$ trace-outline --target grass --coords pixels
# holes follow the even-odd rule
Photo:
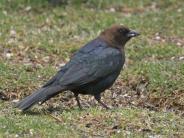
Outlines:
[[[81,111],[75,109],[63,110],[61,114],[56,117],[60,119],[59,121],[52,118],[50,115],[46,114],[42,111],[35,110],[35,112],[19,113],[5,104],[6,109],[1,110],[5,113],[1,113],[0,123],[0,132],[2,137],[8,136],[15,137],[72,137],[70,136],[81,137],[95,136],[106,137],[110,136],[113,137],[138,137],[161,136],[165,137],[172,136],[180,136],[184,134],[183,131],[184,120],[177,116],[172,113],[168,113],[151,111],[143,109],[133,108],[115,109],[110,111],[100,110],[97,108],[92,108]]]
[[[184,41],[183,37],[184,33],[183,23],[184,5],[182,0],[154,1],[147,0],[135,1],[131,0],[103,1],[104,0],[69,1],[59,6],[51,6],[46,0],[1,0],[0,5],[0,82],[0,99],[3,92],[7,97],[8,101],[0,101],[0,137],[64,137],[101,136],[105,137],[109,136],[114,137],[169,137],[183,137],[184,123],[183,113],[184,107],[184,65],[183,61],[184,51]],[[72,54],[83,45],[97,36],[100,31],[114,23],[121,23],[141,32],[141,36],[132,40],[126,45],[126,65],[115,85],[103,95],[104,101],[114,108],[109,111],[105,111],[96,105],[90,97],[81,96],[83,105],[89,107],[83,111],[78,110],[75,100],[72,97],[71,93],[64,93],[48,102],[44,107],[49,109],[53,107],[52,113],[62,120],[57,121],[37,107],[32,110],[35,112],[20,113],[12,107],[12,100],[23,98],[49,79],[58,69],[62,65],[67,62]]]

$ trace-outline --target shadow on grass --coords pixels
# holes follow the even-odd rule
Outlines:
[[[28,115],[39,116],[40,115],[55,114],[62,114],[64,112],[80,111],[84,111],[83,110],[76,108],[72,107],[70,108],[56,107],[52,107],[44,108],[44,107],[41,109],[32,109],[24,111],[21,112],[21,115],[26,115],[24,114]]]

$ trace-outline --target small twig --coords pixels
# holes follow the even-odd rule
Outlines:
[[[59,118],[51,114],[47,114],[57,121],[61,123],[63,123],[63,119],[62,121],[61,118]]]
[[[43,108],[45,110],[43,110],[45,114],[50,116],[52,118],[61,123],[63,123],[63,120],[62,119],[57,117],[53,115],[45,109]]]

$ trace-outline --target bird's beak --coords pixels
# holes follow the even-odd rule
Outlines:
[[[130,30],[128,34],[126,35],[131,38],[131,37],[135,37],[141,34],[133,30]]]

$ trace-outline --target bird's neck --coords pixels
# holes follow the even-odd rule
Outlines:
[[[124,48],[124,46],[122,44],[118,43],[114,40],[112,36],[106,35],[100,35],[98,38],[102,40],[107,43],[109,47],[117,48],[118,49],[123,50]]]

